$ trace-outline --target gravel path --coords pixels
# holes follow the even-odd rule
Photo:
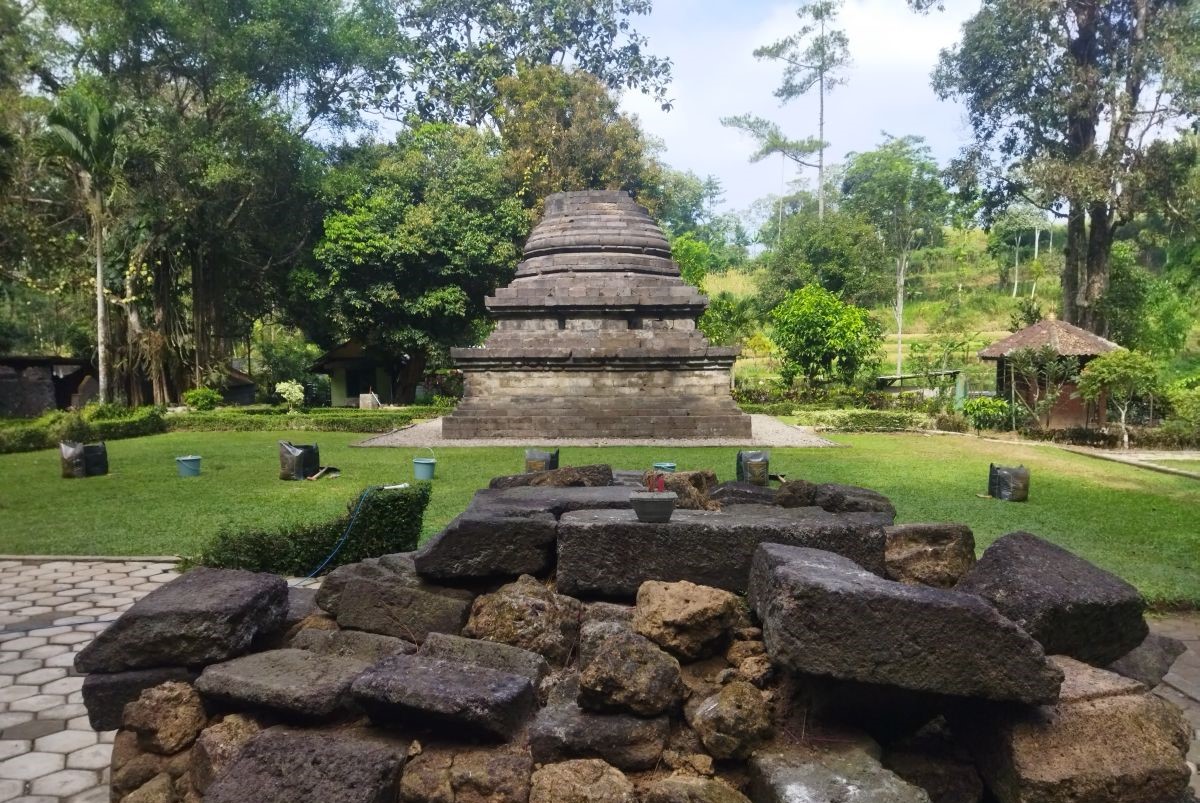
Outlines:
[[[769,415],[752,415],[752,437],[749,441],[728,438],[690,439],[664,439],[660,440],[587,438],[535,440],[526,438],[466,439],[446,439],[442,437],[441,418],[417,424],[411,427],[364,440],[355,445],[374,447],[467,447],[492,446],[526,446],[544,443],[552,443],[557,446],[637,446],[654,445],[684,447],[693,446],[828,447],[839,445],[817,435],[811,428],[788,425]]]

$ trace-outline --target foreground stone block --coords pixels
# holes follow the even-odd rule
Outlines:
[[[1138,646],[1146,637],[1148,628],[1143,618],[1145,604],[1139,592],[1125,581],[1057,546],[1026,532],[1015,532],[1002,537],[989,546],[977,564],[957,586],[957,590],[979,595],[1040,642],[1048,654],[1067,655],[1098,666],[1109,664]]]
[[[161,755],[173,755],[188,747],[207,723],[207,715],[201,698],[190,684],[172,681],[142,692],[137,699],[126,706],[123,717],[123,725],[128,729],[136,732],[138,745],[141,750]]]
[[[839,513],[860,512],[873,512],[886,514],[893,522],[896,514],[895,507],[888,498],[870,489],[854,486],[835,484],[814,484],[801,479],[783,482],[776,493],[775,504],[787,508],[817,506],[829,512]]]
[[[203,666],[245,653],[256,636],[277,632],[282,626],[288,605],[287,583],[280,576],[235,570],[196,568],[154,590],[138,601],[80,652],[74,661],[78,672],[119,672],[130,669],[169,666]]]
[[[688,708],[688,721],[700,737],[708,753],[718,759],[743,759],[767,739],[771,732],[770,710],[758,689],[749,683],[736,680],[725,685],[715,694]]]
[[[1111,664],[1107,670],[1141,682],[1148,688],[1153,689],[1160,684],[1175,662],[1188,649],[1184,643],[1176,639],[1151,632],[1139,646]]]
[[[459,633],[466,621],[471,606],[468,600],[382,582],[378,580],[352,579],[340,595],[337,618],[340,627],[400,638],[419,644],[432,632]]]
[[[767,486],[760,486],[749,482],[739,481],[727,481],[717,485],[709,495],[709,499],[724,506],[732,504],[752,504],[775,505],[777,490]]]
[[[351,692],[374,722],[383,725],[423,725],[448,728],[506,739],[512,736],[529,716],[536,704],[534,689],[527,678],[478,666],[468,666],[420,656],[394,655],[373,666],[354,681]]]
[[[596,487],[612,485],[613,477],[611,466],[602,464],[568,467],[493,478],[488,485],[492,489],[504,489],[524,486],[561,488],[566,487]]]
[[[536,689],[551,669],[545,658],[540,654],[503,643],[461,637],[432,632],[417,652],[422,656],[468,665],[479,666],[526,677]]]
[[[91,727],[97,731],[114,730],[121,727],[124,709],[127,704],[137,699],[143,691],[170,681],[190,683],[196,678],[197,673],[182,667],[167,667],[163,668],[135,670],[108,674],[94,673],[87,675],[82,686],[83,702],[87,710]]]
[[[642,795],[642,803],[750,803],[749,799],[720,779],[677,776],[664,779],[651,784]]]
[[[633,628],[665,649],[682,658],[692,660],[723,649],[730,636],[730,631],[739,617],[739,604],[737,598],[729,592],[684,581],[673,583],[646,581],[638,590],[636,607],[633,619]]]
[[[634,472],[637,478],[630,487],[621,485],[590,487],[552,488],[536,487],[519,487],[501,490],[485,489],[477,491],[468,507],[467,512],[513,517],[526,516],[537,513],[551,513],[556,519],[564,513],[576,510],[609,509],[629,509],[631,505],[629,495],[634,488],[640,489],[644,487],[641,481],[642,472]]]
[[[580,650],[579,705],[585,709],[604,712],[627,712],[646,717],[653,717],[677,707],[683,698],[684,688],[678,661],[644,637],[618,624],[606,623],[590,623],[581,632]]]
[[[549,512],[533,512],[520,516],[496,515],[485,509],[461,514],[415,555],[415,565],[422,576],[439,580],[462,580],[546,573],[554,566],[557,519]]]
[[[481,749],[467,749],[459,750],[434,748],[425,750],[409,760],[404,769],[401,783],[400,798],[403,803],[527,803],[530,789],[532,762],[528,755],[504,751]]]
[[[671,582],[683,580],[736,592],[744,592],[754,550],[761,543],[775,543],[824,549],[839,553],[874,571],[883,572],[884,538],[881,520],[867,516],[838,516],[814,508],[777,514],[759,505],[745,505],[734,512],[676,511],[668,524],[639,523],[631,511],[610,510],[566,512],[559,521],[557,582],[560,593],[632,599],[643,582],[650,580]],[[742,515],[742,507],[756,511]]]
[[[530,748],[534,760],[544,764],[576,758],[599,758],[620,769],[631,771],[653,769],[660,761],[669,733],[669,719],[665,716],[646,718],[625,714],[602,714],[585,711],[571,701],[549,705],[539,711],[530,729]]]
[[[760,617],[768,652],[776,663],[798,672],[949,695],[1036,703],[1056,700],[1062,672],[1047,662],[1039,644],[975,595],[895,583],[870,574],[846,559],[828,552],[769,544],[758,548],[750,583],[750,601]]]
[[[401,653],[412,654],[417,648],[413,643],[394,637],[354,630],[325,630],[307,629],[298,633],[289,644],[290,648],[306,650],[321,655],[353,659],[368,665],[392,654]]]
[[[804,745],[797,745],[783,750],[759,751],[750,759],[751,799],[757,803],[796,803],[800,801],[862,801],[866,803],[931,803],[928,795],[922,790],[907,783],[893,773],[883,768],[876,758],[856,748],[820,750]]]
[[[510,645],[541,654],[550,662],[560,664],[565,662],[577,644],[583,605],[578,600],[556,593],[533,577],[523,576],[516,581],[502,587],[493,593],[479,597],[472,606],[470,619],[463,631],[466,636]]]
[[[290,803],[384,803],[393,799],[403,763],[404,747],[357,736],[347,731],[338,731],[336,738],[321,730],[295,731],[271,727],[246,743],[203,795],[205,803],[245,803],[250,799],[262,801],[286,801]]]
[[[1067,676],[1058,703],[1031,709],[991,709],[971,712],[951,721],[956,734],[961,734],[975,756],[978,767],[999,803],[1173,803],[1183,797],[1191,774],[1185,760],[1191,733],[1181,712],[1165,700],[1143,691],[1138,683],[1064,657],[1053,658]]]
[[[193,747],[190,763],[190,779],[196,791],[203,794],[242,746],[262,730],[261,725],[254,719],[241,714],[230,714],[201,732]]]
[[[280,649],[250,655],[206,667],[195,687],[208,698],[255,709],[263,708],[276,713],[311,720],[326,719],[340,712],[347,706],[350,684],[368,666],[366,662],[352,658],[321,654],[301,649]]]
[[[533,773],[529,803],[636,803],[637,799],[633,785],[621,771],[597,759],[580,759],[544,766]]]
[[[899,582],[951,589],[976,564],[975,543],[972,531],[967,526],[958,524],[927,523],[898,525],[885,528],[886,544],[885,557],[888,577]]]

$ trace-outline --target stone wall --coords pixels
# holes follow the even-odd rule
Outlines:
[[[35,417],[46,411],[56,409],[55,390],[50,367],[34,366],[22,369],[0,366],[0,415],[19,417]]]

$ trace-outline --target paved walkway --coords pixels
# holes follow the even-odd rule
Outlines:
[[[174,576],[171,563],[144,561],[30,561],[0,560],[0,803],[108,803],[108,768],[114,731],[97,734],[90,728],[81,697],[82,678],[73,672],[74,654],[135,600]],[[1154,630],[1185,640],[1190,650],[1179,659],[1158,692],[1183,707],[1194,726],[1200,727],[1200,614],[1187,614],[1153,620]],[[1200,744],[1194,741],[1189,759],[1200,762]],[[1193,788],[1200,793],[1200,781],[1193,775]]]
[[[651,445],[664,447],[715,446],[812,447],[830,447],[840,445],[819,436],[810,428],[789,425],[772,416],[753,414],[752,418],[752,436],[749,440],[732,438],[658,439],[651,442],[644,439],[556,438],[543,441],[526,438],[467,439],[445,439],[442,435],[441,418],[419,423],[409,427],[364,440],[355,445],[378,447],[413,447],[420,448],[443,447],[518,446],[549,444],[556,446],[639,446]]]

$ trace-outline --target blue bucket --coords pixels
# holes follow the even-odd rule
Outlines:
[[[201,472],[201,456],[195,455],[188,455],[175,458],[179,477],[192,477],[199,476]]]
[[[657,462],[653,464],[653,469],[662,472],[676,472],[676,463],[672,462]]]
[[[414,474],[416,480],[433,480],[437,461],[435,456],[429,457],[421,457],[413,458]],[[430,448],[431,456],[433,453]]]

